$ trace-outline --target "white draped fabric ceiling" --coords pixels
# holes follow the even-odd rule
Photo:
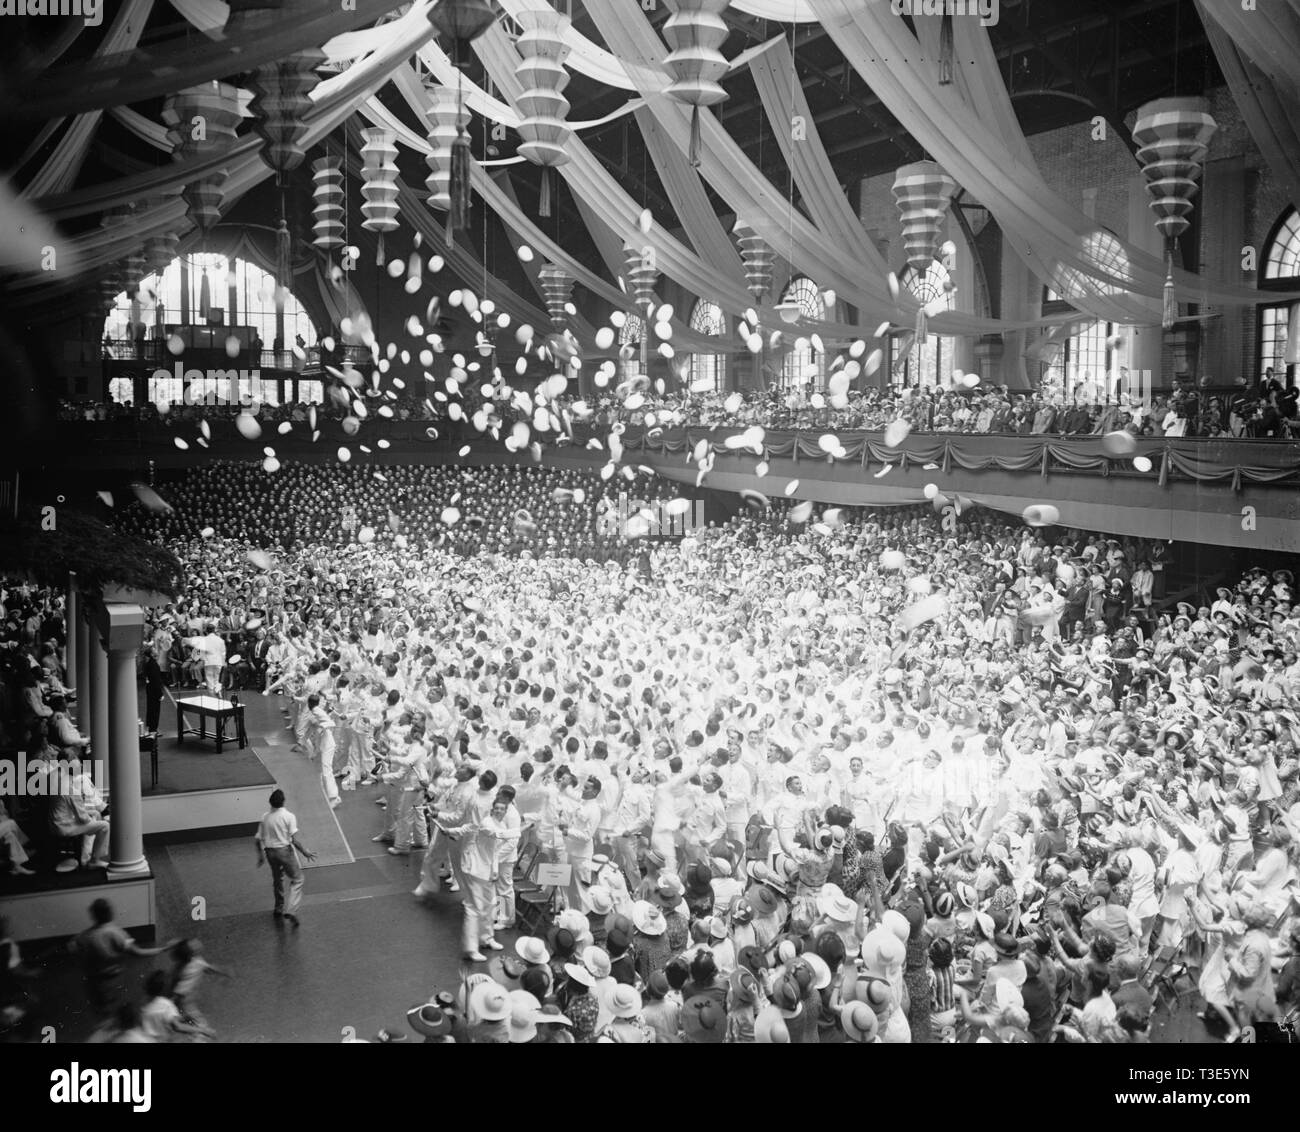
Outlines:
[[[813,124],[788,44],[780,36],[733,59],[731,70],[750,69],[770,127],[800,192],[802,211],[759,170],[711,112],[702,111],[699,169],[688,163],[691,109],[667,95],[666,47],[637,0],[603,0],[586,6],[604,45],[568,28],[568,68],[629,97],[601,119],[573,121],[568,164],[559,167],[613,279],[578,261],[524,213],[505,179],[520,157],[484,162],[473,169],[473,188],[517,242],[526,241],[598,297],[618,309],[633,310],[610,253],[626,241],[654,249],[657,269],[692,294],[707,298],[733,316],[755,306],[766,326],[780,325],[770,301],[762,307],[750,296],[730,230],[713,211],[706,184],[779,255],[859,310],[861,324],[803,321],[799,333],[818,333],[829,346],[857,337],[883,321],[905,328],[916,318],[917,302],[889,287],[889,268],[855,216]],[[923,148],[976,200],[993,214],[1012,248],[1046,284],[1073,283],[1068,295],[1078,310],[1109,321],[1148,325],[1158,322],[1165,267],[1158,257],[1109,236],[1105,256],[1098,254],[1096,224],[1052,190],[1037,170],[1007,94],[986,28],[975,20],[956,20],[957,82],[940,87],[933,72],[938,50],[938,18],[916,17],[917,39],[887,0],[732,0],[732,9],[780,24],[819,22],[854,69]],[[114,103],[91,81],[85,111],[45,123],[37,140],[42,144],[63,130],[55,147],[22,188],[22,197],[53,219],[101,212],[129,202],[137,206],[128,222],[64,241],[59,291],[134,250],[149,236],[189,228],[179,190],[201,173],[227,168],[226,207],[271,175],[258,156],[261,142],[248,133],[225,154],[173,163],[92,188],[72,189],[104,111],[158,151],[170,152],[165,127],[128,105]],[[517,51],[499,22],[473,44],[491,85],[488,90],[466,78],[433,38],[428,16],[436,0],[416,0],[396,20],[335,33],[321,48],[337,72],[314,89],[303,145],[313,145],[354,117],[393,129],[401,146],[425,155],[430,144],[378,98],[388,82],[424,123],[424,77],[460,87],[470,111],[512,129],[520,125]],[[1298,94],[1289,61],[1300,48],[1300,0],[1279,0],[1262,34],[1258,21],[1238,19],[1236,0],[1198,0],[1235,96],[1249,100],[1242,115],[1292,189],[1300,178],[1284,143],[1295,135],[1287,114]],[[581,140],[581,133],[629,115],[640,129],[675,217],[657,217],[647,233],[638,224],[643,208]],[[125,0],[93,61],[93,75],[117,74],[132,58],[155,0]],[[212,49],[253,50],[224,33],[229,7],[218,0],[169,0],[204,38],[193,59],[210,67]],[[1180,271],[1175,275],[1179,300],[1213,309],[1256,302],[1254,288]],[[1061,324],[1063,317],[1014,323],[953,311],[932,318],[933,332],[966,336]],[[443,237],[417,191],[403,187],[402,216],[439,247]],[[541,312],[496,281],[498,305],[532,321]],[[51,294],[49,279],[32,273],[15,281],[19,302]],[[501,0],[507,16],[550,9],[549,0]],[[470,280],[484,267],[461,247],[448,260]],[[709,341],[676,321],[678,348],[709,348]],[[271,35],[286,51],[308,46],[287,25]],[[808,123],[807,142],[794,145],[787,125],[797,115]],[[310,27],[349,27],[338,15],[314,17]],[[32,100],[69,98],[57,81]],[[70,41],[60,40],[45,62],[54,63]]]

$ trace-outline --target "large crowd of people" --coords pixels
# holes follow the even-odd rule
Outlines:
[[[675,388],[631,375],[621,380],[604,376],[584,394],[573,392],[556,400],[575,420],[657,426],[812,428],[880,432],[902,419],[914,432],[1082,437],[1124,430],[1149,438],[1290,438],[1300,433],[1300,402],[1295,391],[1270,374],[1255,387],[1226,394],[1184,386],[1154,394],[1121,377],[1118,389],[1105,382],[1078,381],[1068,391],[1042,387],[1030,392],[977,383],[940,388],[921,384],[848,390],[839,396],[813,384],[736,392]],[[59,407],[60,420],[130,420],[176,427],[206,419],[229,419],[242,411],[238,405],[132,405],[63,401]],[[466,420],[484,403],[477,389],[462,388],[455,398],[426,398],[424,389],[409,385],[387,397],[389,419],[446,423],[452,400],[460,405]],[[262,424],[303,426],[319,419],[345,419],[353,410],[341,383],[327,378],[319,394],[322,403],[261,404],[256,413]],[[622,394],[630,381],[646,386],[637,408],[629,409]],[[493,408],[506,423],[529,417],[499,400]],[[378,390],[370,389],[371,412],[380,405]]]
[[[374,469],[214,464],[161,491],[172,510],[123,509],[125,528],[169,541],[187,563],[188,593],[153,618],[148,653],[159,664],[199,633],[225,631],[250,664],[241,678],[282,700],[301,753],[316,760],[325,797],[358,789],[382,804],[373,836],[397,855],[422,854],[421,898],[450,886],[463,899],[462,955],[474,969],[461,993],[419,1004],[409,1015],[414,1031],[435,1042],[1143,1042],[1179,998],[1203,1004],[1206,1034],[1226,1040],[1284,1021],[1300,1002],[1295,844],[1300,832],[1300,616],[1289,571],[1252,569],[1233,584],[1167,607],[1164,545],[1027,525],[978,509],[941,517],[933,508],[853,511],[774,502],[672,540],[628,539],[626,519],[597,533],[610,480],[531,468]],[[516,906],[516,875],[543,861],[570,867],[550,906]],[[52,695],[58,666],[42,670],[23,601],[5,611],[38,688]],[[530,927],[507,951],[497,935],[519,922]],[[597,557],[602,539],[626,551]]]

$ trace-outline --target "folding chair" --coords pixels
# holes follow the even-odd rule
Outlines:
[[[1172,1014],[1178,1009],[1182,1000],[1196,990],[1196,985],[1187,962],[1183,959],[1181,947],[1164,946],[1148,957],[1139,978],[1142,985],[1150,991],[1157,1004],[1165,1003]],[[1182,980],[1186,980],[1186,986],[1179,987]]]
[[[535,846],[527,856],[527,862],[521,857],[515,881],[516,903],[516,926],[521,933],[545,937],[560,909],[559,904],[558,889],[551,887],[544,888],[536,882],[536,870],[541,861],[541,846]]]

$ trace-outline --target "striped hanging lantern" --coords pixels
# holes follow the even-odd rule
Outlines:
[[[495,4],[488,0],[438,0],[437,4],[428,12],[428,19],[439,35],[452,40],[458,56],[465,45],[482,35],[494,21],[498,13]]]
[[[281,59],[256,67],[249,73],[247,84],[253,96],[250,106],[254,131],[265,143],[261,157],[277,173],[277,184],[283,184],[284,175],[299,166],[307,155],[300,142],[307,129],[305,118],[312,105],[310,94],[320,80],[315,71],[325,63],[325,53],[314,46],[290,53]],[[227,22],[227,34],[266,32],[310,14],[314,0],[230,0],[230,16]]]
[[[207,158],[233,147],[236,140],[236,129],[241,119],[238,88],[215,80],[173,93],[166,98],[162,114],[163,121],[169,127],[168,138],[173,147],[173,158],[179,161],[197,157]],[[187,184],[181,192],[188,206],[188,215],[205,239],[220,218],[223,190],[229,169],[219,168]]]
[[[342,161],[340,157],[326,156],[313,161],[313,244],[320,249],[328,250],[342,245],[345,202],[342,174]]]
[[[675,11],[664,23],[663,34],[671,49],[664,63],[675,80],[665,89],[668,95],[692,107],[691,132],[689,155],[692,166],[699,166],[700,114],[702,108],[723,102],[728,96],[719,83],[731,67],[719,50],[730,32],[721,14],[729,7],[729,0],[678,0]]]
[[[557,330],[563,330],[567,325],[569,316],[566,307],[570,300],[574,280],[565,270],[553,264],[547,264],[539,270],[539,278],[548,314]]]
[[[522,142],[517,151],[532,163],[542,167],[539,216],[552,216],[553,169],[570,161],[566,148],[572,132],[564,121],[571,105],[562,93],[571,78],[563,63],[571,51],[564,38],[572,23],[566,15],[549,11],[520,11],[517,20],[523,32],[516,45],[522,57],[515,73],[524,90],[516,100],[516,106],[523,117],[518,129]]]
[[[1139,109],[1133,132],[1149,193],[1156,226],[1165,239],[1167,276],[1164,288],[1163,329],[1171,329],[1177,320],[1178,308],[1173,275],[1179,237],[1187,230],[1209,144],[1218,127],[1205,99],[1196,98],[1172,98],[1152,101]]]
[[[122,272],[119,264],[112,264],[109,273],[101,277],[98,283],[98,289],[101,309],[106,316],[114,310],[117,297],[124,289],[124,281]]]
[[[395,131],[379,127],[369,127],[361,131],[365,139],[361,152],[363,160],[362,173],[364,180],[362,187],[363,202],[361,211],[365,217],[362,224],[364,229],[378,233],[376,264],[384,264],[384,234],[398,228],[397,178]]]
[[[959,186],[935,161],[921,161],[901,167],[896,174],[893,191],[901,215],[903,239],[909,264],[923,277],[935,259],[949,205]],[[915,333],[918,342],[924,342],[928,332],[925,308],[921,304],[916,315]]]
[[[459,90],[451,85],[435,85],[429,88],[430,100],[425,110],[431,151],[426,159],[430,171],[425,183],[429,193],[427,203],[431,209],[447,213],[451,205],[450,183],[453,147],[462,130],[468,123],[470,114],[462,108]]]
[[[644,311],[644,325],[640,343],[641,373],[649,373],[649,343],[652,327],[651,313],[654,306],[654,290],[660,273],[654,268],[653,248],[640,248],[630,242],[624,246],[625,264],[624,280],[638,307]]]
[[[124,289],[131,300],[136,302],[141,282],[146,274],[147,264],[147,259],[142,249],[129,253],[122,262]]]
[[[765,296],[770,293],[773,281],[774,255],[770,246],[747,225],[738,220],[733,228],[744,266],[747,288],[756,301],[761,303]]]
[[[659,275],[653,264],[653,257],[647,256],[646,251],[630,243],[624,246],[625,264],[625,280],[637,306],[648,312],[654,305],[654,291]]]
[[[160,275],[177,256],[179,243],[179,234],[171,231],[146,239],[144,246],[147,273]]]

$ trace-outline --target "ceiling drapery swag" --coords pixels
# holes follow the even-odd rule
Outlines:
[[[566,148],[572,134],[565,121],[570,105],[563,92],[571,79],[564,63],[571,50],[564,40],[570,26],[569,18],[556,12],[524,12],[517,18],[523,33],[516,44],[522,58],[514,73],[524,91],[514,100],[522,116],[518,129],[522,142],[519,153],[542,169],[539,216],[552,216],[553,169],[570,161]]]
[[[1165,239],[1167,275],[1163,297],[1163,328],[1169,331],[1178,319],[1178,306],[1174,278],[1178,238],[1188,229],[1195,196],[1210,141],[1218,128],[1205,100],[1196,98],[1154,100],[1139,110],[1133,133],[1134,139],[1139,145],[1138,158],[1142,164],[1157,228]]]

